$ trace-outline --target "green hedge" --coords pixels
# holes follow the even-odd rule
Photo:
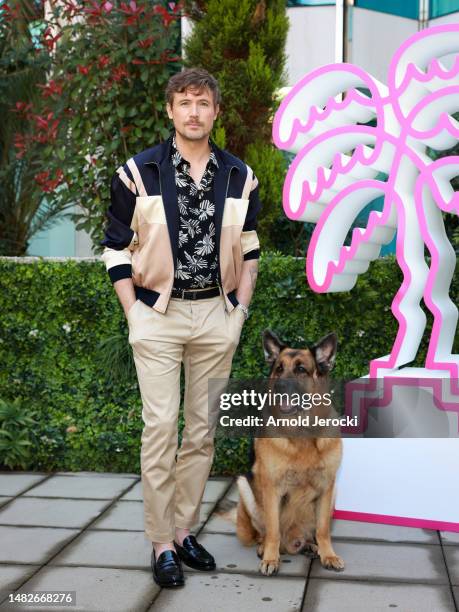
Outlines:
[[[127,337],[127,324],[102,263],[91,261],[38,261],[28,263],[0,258],[0,288],[3,306],[0,315],[0,399],[6,405],[13,403],[35,419],[36,425],[27,429],[31,452],[24,451],[24,460],[20,465],[28,469],[52,470],[139,471],[139,447],[142,428],[141,405]],[[391,300],[401,281],[399,269],[392,259],[377,260],[362,278],[352,292],[318,295],[311,292],[306,283],[303,260],[276,254],[265,254],[261,260],[258,285],[251,309],[252,313],[244,327],[239,348],[234,360],[233,376],[242,378],[261,377],[267,373],[261,343],[261,331],[269,327],[291,345],[302,346],[333,330],[338,334],[339,347],[335,370],[336,377],[353,377],[366,373],[368,360],[389,353],[397,328],[390,311]],[[246,467],[246,440],[226,438],[218,441],[213,474],[237,473]],[[15,432],[13,425],[6,444],[0,445],[0,464],[11,466],[5,459],[5,454],[14,443]],[[457,297],[458,287],[455,281],[451,295]],[[424,344],[419,358],[426,352]]]

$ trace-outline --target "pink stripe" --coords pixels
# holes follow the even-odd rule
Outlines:
[[[432,396],[434,405],[440,410],[455,412],[459,414],[459,404],[457,400],[458,391],[456,379],[449,379],[449,391],[455,398],[451,403],[443,399],[443,379],[439,378],[425,378],[395,377],[387,375],[383,379],[383,395],[379,398],[369,397],[365,395],[359,399],[359,414],[358,425],[354,427],[342,427],[341,432],[349,434],[357,434],[365,432],[368,426],[368,412],[370,408],[383,408],[388,406],[393,400],[393,391],[394,387],[400,387],[423,388],[432,390]],[[345,414],[353,416],[354,395],[361,391],[366,392],[377,390],[378,379],[374,378],[368,378],[369,383],[365,383],[360,379],[347,383],[345,387]]]
[[[333,514],[333,518],[343,520],[347,520],[363,522],[388,524],[393,525],[417,528],[422,528],[434,530],[445,531],[459,532],[459,523],[440,521],[418,518],[402,517],[387,515],[367,513],[339,510],[335,510]]]

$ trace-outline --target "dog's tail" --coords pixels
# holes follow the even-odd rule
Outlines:
[[[264,533],[264,522],[262,514],[254,496],[252,488],[248,480],[245,476],[238,476],[237,483],[240,497],[243,502],[248,514],[250,517],[253,527],[260,533]]]

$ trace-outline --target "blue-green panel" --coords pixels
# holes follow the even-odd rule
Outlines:
[[[34,236],[30,242],[27,254],[33,256],[56,257],[71,257],[75,256],[75,227],[73,222],[67,218],[58,219],[50,229],[39,232]]]
[[[367,9],[391,14],[412,19],[418,19],[419,15],[419,0],[355,0],[355,6]]]
[[[366,226],[370,212],[374,210],[379,211],[383,211],[384,201],[384,197],[382,196],[377,198],[371,202],[361,211],[356,220],[356,225],[360,225],[362,227]],[[396,233],[393,239],[389,244],[381,246],[380,256],[383,256],[391,254],[395,254],[396,246]]]
[[[431,19],[455,12],[459,12],[459,0],[429,0],[429,18]]]

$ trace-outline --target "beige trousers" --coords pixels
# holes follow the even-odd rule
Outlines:
[[[129,338],[133,353],[143,405],[142,414],[144,425],[141,441],[141,465],[144,505],[145,532],[151,541],[167,543],[175,539],[175,528],[190,528],[199,521],[199,510],[204,489],[211,467],[214,453],[213,436],[209,431],[208,378],[227,379],[230,374],[233,355],[238,343],[244,319],[244,313],[238,308],[227,314],[223,296],[193,301],[171,299],[165,314],[161,314],[138,299],[128,312]],[[181,446],[178,450],[178,417],[180,401],[180,369],[183,361],[185,374],[184,417],[185,423]]]

